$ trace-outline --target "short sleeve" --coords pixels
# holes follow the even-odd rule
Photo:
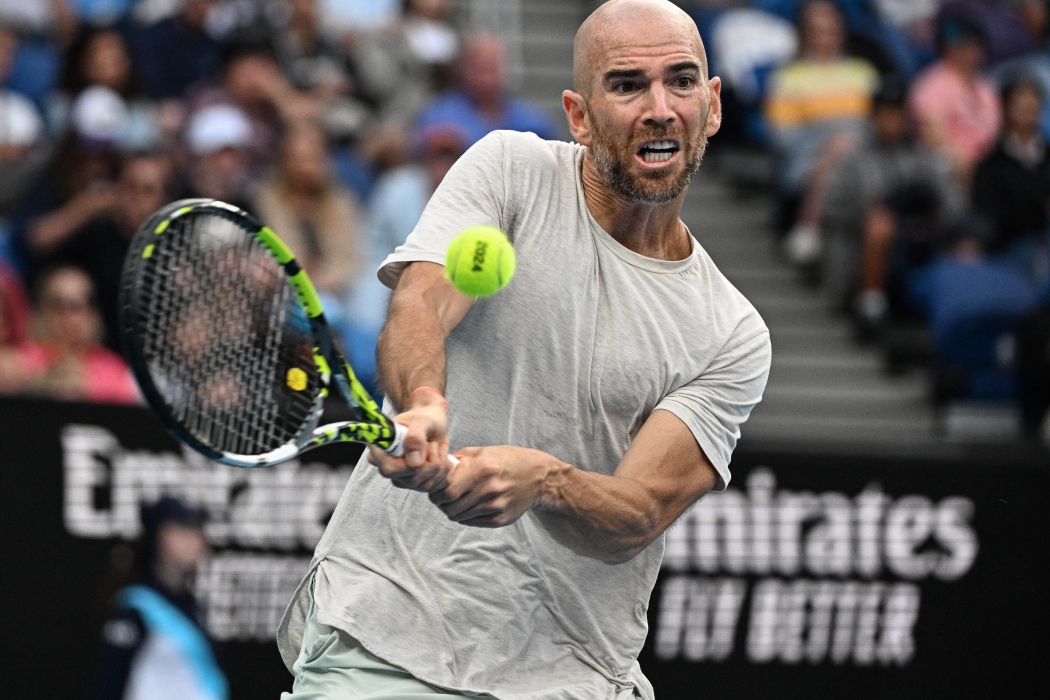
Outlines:
[[[747,419],[755,405],[760,401],[767,381],[771,358],[771,346],[768,331],[763,330],[741,342],[721,351],[703,374],[666,396],[655,408],[671,412],[686,424],[720,477],[719,490],[724,490],[730,482],[729,466],[731,455],[740,436],[740,427]]]
[[[446,250],[453,237],[467,227],[477,225],[490,225],[502,228],[506,198],[504,161],[505,153],[504,136],[499,132],[492,132],[474,145],[452,166],[426,206],[418,223],[403,244],[385,259],[378,272],[379,281],[391,288],[395,287],[402,271],[411,262],[423,261],[444,264]]]

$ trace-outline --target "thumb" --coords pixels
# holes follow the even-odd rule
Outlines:
[[[422,466],[424,463],[428,444],[427,429],[426,422],[415,420],[402,423],[408,429],[405,436],[404,445],[405,452],[404,456],[405,462],[408,466]]]

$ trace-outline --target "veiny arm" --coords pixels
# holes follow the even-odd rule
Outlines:
[[[475,526],[498,527],[512,523],[531,508],[556,540],[580,554],[612,564],[627,562],[652,542],[692,504],[716,485],[719,477],[686,425],[669,411],[655,410],[640,430],[612,476],[581,470],[538,450],[507,446],[463,449],[455,454],[462,460],[445,486],[431,492],[430,497],[452,520]]]
[[[400,413],[394,419],[407,427],[404,459],[394,458],[372,447],[371,458],[383,475],[395,480],[396,485],[412,488],[443,483],[451,468],[447,459],[447,417],[444,401],[433,391],[424,391],[411,396],[419,387],[432,387],[443,392],[445,384],[445,339],[467,313],[473,300],[457,290],[444,278],[442,265],[426,262],[415,262],[405,268],[392,297],[386,325],[380,335],[377,351],[379,374],[389,396]]]

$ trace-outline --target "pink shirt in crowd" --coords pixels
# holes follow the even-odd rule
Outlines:
[[[952,149],[961,154],[973,166],[991,150],[999,134],[1002,118],[998,95],[990,82],[980,76],[970,83],[959,73],[941,61],[919,74],[915,81],[910,98],[910,110],[917,123],[925,125],[931,122],[943,124]]]
[[[105,348],[98,346],[88,351],[81,359],[84,365],[85,383],[85,398],[89,401],[99,403],[130,404],[139,403],[139,393],[133,377],[120,356]],[[45,372],[59,359],[56,350],[46,345],[29,340],[19,344],[19,358],[25,371],[32,376]]]

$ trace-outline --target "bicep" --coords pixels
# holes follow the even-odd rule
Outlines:
[[[444,275],[444,266],[432,262],[418,261],[410,264],[403,269],[391,299],[389,317],[393,321],[399,314],[416,312],[421,308],[433,313],[436,320],[441,327],[445,337],[460,323],[473,303],[473,298],[458,291]]]
[[[692,504],[717,485],[719,476],[689,428],[682,420],[668,410],[656,409],[650,415],[631,444],[615,472],[615,476],[637,482],[656,506],[656,535],[667,528]]]

